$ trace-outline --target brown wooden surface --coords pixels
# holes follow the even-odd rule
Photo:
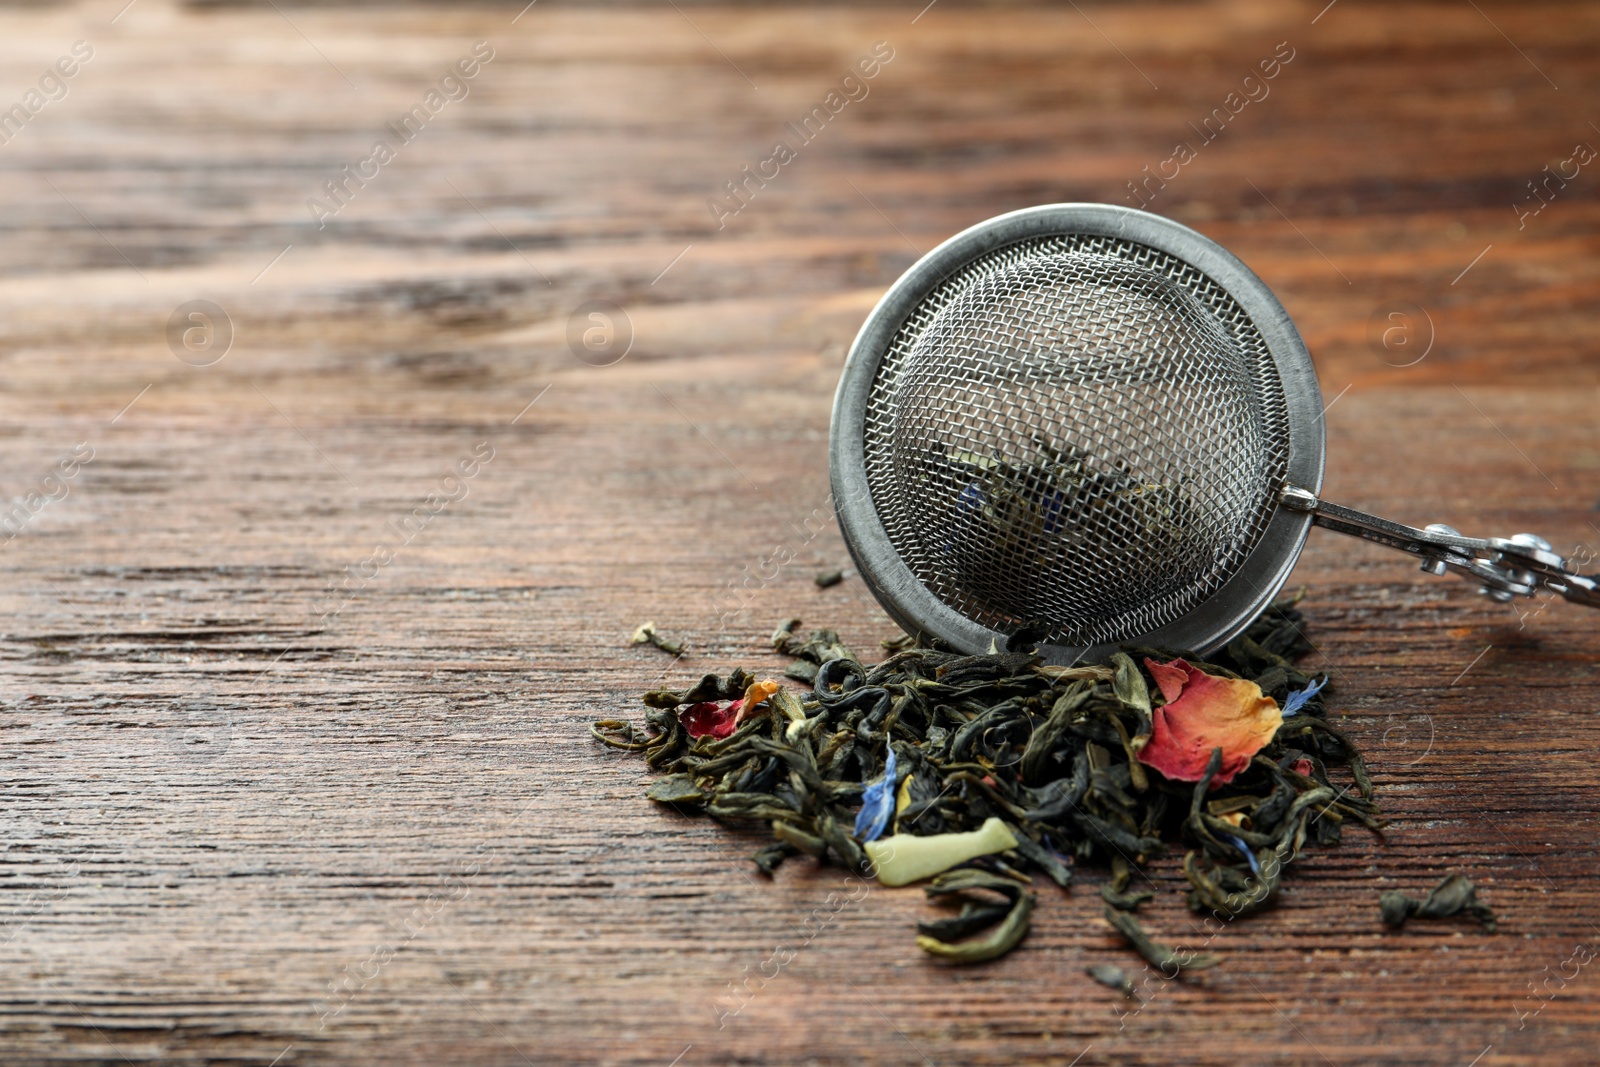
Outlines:
[[[1513,207],[1543,167],[1599,140],[1600,10],[1581,4],[1225,3],[1047,9],[634,9],[402,8],[215,7],[100,0],[0,13],[0,104],[10,106],[80,38],[95,57],[0,153],[0,491],[25,497],[79,441],[95,456],[4,550],[0,743],[0,1060],[9,1063],[591,1063],[1580,1064],[1600,1045],[1600,971],[1582,970],[1534,1017],[1530,990],[1597,937],[1597,618],[1559,603],[1526,620],[1376,548],[1317,532],[1296,573],[1337,691],[1337,718],[1367,749],[1393,828],[1308,852],[1275,908],[1216,937],[1223,967],[1154,992],[1141,1012],[1084,976],[1090,962],[1133,963],[1101,922],[1093,872],[1067,895],[1047,888],[1023,951],[964,972],[930,963],[912,943],[921,891],[872,890],[796,861],[768,884],[742,859],[758,839],[649,805],[641,765],[591,742],[588,721],[627,712],[656,680],[763,663],[762,636],[786,615],[836,626],[863,651],[894,631],[856,579],[819,593],[811,575],[847,558],[827,515],[826,429],[841,356],[867,309],[920,250],[993,213],[1057,199],[1117,201],[1283,40],[1296,58],[1152,204],[1231,247],[1278,292],[1315,350],[1329,410],[1329,498],[1416,523],[1443,521],[1482,535],[1536,529],[1567,550],[1600,543],[1596,306],[1600,272],[1600,177],[1587,168],[1521,231]],[[324,229],[313,226],[304,202],[483,38],[496,59]],[[706,200],[822,98],[878,40],[896,51],[878,79],[719,233]],[[334,617],[314,617],[326,586],[371,553],[479,441],[494,460]],[[1424,890],[1449,870],[1468,873],[1504,918],[1497,936],[1454,922],[1384,933],[1376,917],[1380,889]],[[195,298],[223,305],[237,334],[224,360],[203,369],[176,360],[163,336],[172,309]],[[587,367],[565,345],[568,314],[591,298],[625,306],[637,339],[618,365]],[[1425,360],[1397,370],[1367,344],[1369,316],[1405,301],[1427,308],[1438,336]],[[1151,929],[1170,940],[1198,940],[1172,857],[1152,865]],[[623,642],[645,617],[692,645],[684,663]],[[728,592],[781,547],[797,560],[738,598]],[[763,963],[784,947],[796,955],[762,988]]]

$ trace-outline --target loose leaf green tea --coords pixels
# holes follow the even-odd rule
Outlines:
[[[964,899],[961,914],[953,919],[919,924],[918,946],[934,956],[960,963],[975,963],[997,958],[1013,949],[1026,935],[1036,896],[1024,881],[976,869],[961,869],[939,874],[925,891],[933,899],[969,898],[975,890],[993,891],[1008,902],[1004,905],[984,905]],[[990,934],[964,941],[954,940],[992,926]]]
[[[1479,920],[1488,932],[1494,932],[1497,927],[1496,917],[1490,907],[1477,899],[1474,884],[1463,875],[1454,874],[1447,877],[1423,899],[1412,898],[1398,891],[1386,891],[1380,895],[1380,911],[1383,922],[1392,928],[1401,928],[1409,918],[1435,919],[1467,914]]]
[[[1121,968],[1107,963],[1096,963],[1086,968],[1086,973],[1098,983],[1119,991],[1131,999],[1135,994],[1136,986],[1129,975]]]
[[[1148,935],[1133,912],[1154,894],[1128,888],[1131,874],[1178,845],[1191,908],[1229,921],[1270,903],[1287,868],[1307,843],[1334,844],[1346,820],[1382,827],[1364,766],[1349,739],[1325,721],[1325,683],[1293,665],[1310,647],[1293,601],[1275,605],[1209,663],[1181,650],[1129,649],[1094,665],[1043,666],[1022,633],[989,655],[963,655],[908,639],[887,644],[888,658],[866,665],[828,629],[801,636],[795,619],[773,633],[773,648],[796,661],[785,673],[810,691],[759,681],[747,671],[706,676],[687,689],[647,692],[644,727],[612,719],[594,724],[593,735],[610,746],[643,754],[649,766],[665,773],[649,789],[650,798],[730,823],[765,826],[773,839],[751,857],[766,875],[800,853],[893,884],[932,876],[929,896],[961,905],[957,914],[922,925],[919,943],[930,954],[960,963],[992,959],[1023,941],[1036,899],[1025,880],[1035,872],[1067,888],[1077,865],[1107,866],[1113,877],[1102,890],[1106,922],[1148,962],[1171,973],[1211,966],[1216,957],[1177,952]],[[1336,787],[1328,769],[1343,767],[1352,782]]]
[[[1169,978],[1178,976],[1181,972],[1211,968],[1221,961],[1215,955],[1194,953],[1173,948],[1153,940],[1131,912],[1122,911],[1107,903],[1103,910],[1104,918],[1142,958]]]
[[[654,621],[646,621],[639,626],[630,637],[630,645],[648,644],[674,656],[681,656],[684,650],[682,644],[668,640],[660,635]]]

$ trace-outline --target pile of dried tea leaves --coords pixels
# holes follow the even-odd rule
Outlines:
[[[1106,920],[1150,963],[1171,973],[1213,965],[1216,958],[1177,952],[1147,936],[1134,912],[1151,894],[1128,891],[1129,875],[1153,857],[1183,847],[1189,907],[1229,921],[1271,902],[1285,870],[1306,843],[1335,844],[1347,820],[1381,828],[1366,769],[1349,739],[1325,720],[1324,683],[1293,665],[1312,648],[1302,632],[1303,618],[1292,602],[1277,603],[1209,662],[1182,651],[1129,648],[1098,664],[1051,667],[1027,650],[967,656],[903,641],[886,644],[888,659],[866,666],[828,629],[800,637],[795,619],[773,634],[775,649],[796,659],[785,673],[812,691],[760,681],[745,670],[706,676],[688,690],[647,692],[644,727],[613,719],[595,723],[593,734],[609,746],[638,752],[662,774],[647,796],[727,822],[765,824],[774,839],[751,858],[764,873],[801,852],[892,885],[930,878],[929,897],[961,908],[948,918],[920,925],[919,945],[936,956],[960,962],[993,959],[1024,939],[1035,900],[1032,873],[1067,887],[1075,864],[1099,864],[1113,873],[1102,891]],[[1351,777],[1348,786],[1333,782],[1330,766]]]

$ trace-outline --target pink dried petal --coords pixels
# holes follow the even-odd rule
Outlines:
[[[1213,750],[1222,749],[1221,769],[1211,782],[1212,789],[1231,781],[1272,738],[1283,721],[1280,708],[1253,682],[1207,675],[1181,659],[1162,664],[1147,658],[1144,662],[1167,702],[1153,710],[1151,740],[1138,752],[1138,759],[1173,781],[1197,782],[1204,778]]]
[[[733,733],[737,725],[736,719],[743,701],[734,701],[730,703],[704,702],[694,704],[679,711],[679,721],[691,737],[698,738],[708,736],[718,739],[726,738]]]

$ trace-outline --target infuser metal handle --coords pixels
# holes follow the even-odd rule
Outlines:
[[[1567,563],[1544,538],[1523,532],[1508,538],[1477,539],[1464,536],[1449,526],[1438,524],[1419,529],[1321,500],[1313,492],[1287,484],[1280,493],[1280,503],[1288,509],[1311,514],[1314,524],[1422,557],[1422,570],[1439,576],[1451,571],[1479,585],[1481,593],[1505,603],[1517,596],[1531,596],[1545,588],[1573,602],[1600,609],[1600,582],[1567,569]]]

